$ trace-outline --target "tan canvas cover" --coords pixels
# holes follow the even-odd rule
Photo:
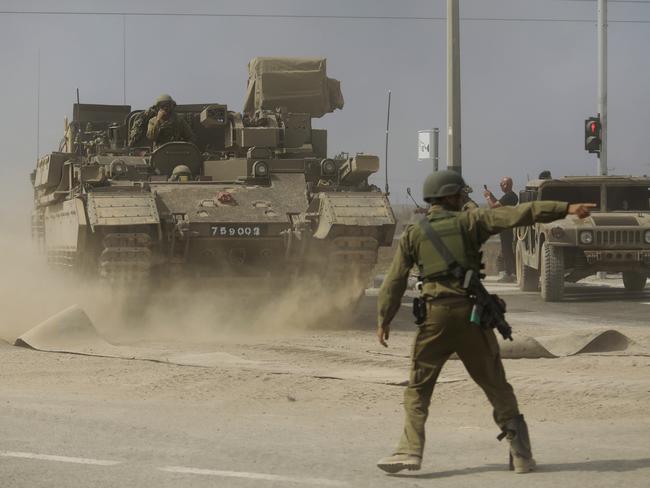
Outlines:
[[[251,114],[260,109],[273,110],[284,106],[289,112],[298,113],[309,113],[313,117],[320,117],[337,109],[343,108],[344,103],[339,81],[326,76],[326,58],[319,58],[257,57],[250,61],[247,94],[243,112]]]

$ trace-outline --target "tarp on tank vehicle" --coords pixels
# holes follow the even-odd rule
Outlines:
[[[256,57],[249,62],[249,73],[247,93],[243,111],[250,114],[260,109],[273,110],[282,107],[293,113],[308,113],[313,117],[320,117],[337,109],[343,109],[344,102],[339,81],[326,76],[326,59],[318,58]]]

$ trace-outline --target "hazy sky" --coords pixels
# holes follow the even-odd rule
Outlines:
[[[41,51],[40,154],[56,149],[63,132],[63,118],[71,112],[77,86],[83,103],[122,103],[123,97],[135,108],[146,108],[160,92],[170,92],[179,103],[220,102],[240,111],[244,99],[248,60],[256,56],[327,56],[329,76],[341,80],[346,107],[315,122],[315,126],[329,129],[329,154],[340,151],[378,153],[383,163],[387,89],[393,91],[390,148],[391,199],[404,203],[408,185],[419,195],[421,182],[431,165],[416,160],[417,129],[439,127],[446,133],[446,24],[443,20],[223,17],[208,16],[11,14],[7,11],[232,14],[445,17],[445,0],[356,0],[116,1],[0,1],[0,94],[2,98],[0,188],[5,196],[19,200],[3,208],[30,210],[31,196],[28,175],[36,163],[37,51]],[[597,111],[597,61],[596,2],[548,0],[460,0],[461,20],[463,173],[477,191],[486,182],[496,191],[499,176],[512,175],[518,188],[544,168],[556,175],[594,174],[598,159],[583,150],[583,120]],[[650,2],[610,2],[610,20],[644,20],[648,23],[614,22],[609,27],[609,159],[613,174],[650,174],[650,157],[647,144],[650,125]],[[445,165],[445,137],[441,139],[441,164]],[[123,59],[123,22],[126,27],[126,55]],[[508,20],[502,19],[556,19],[552,21]],[[126,92],[123,88],[123,65],[126,69]],[[565,22],[569,19],[594,20],[590,22]],[[375,181],[383,182],[383,173]]]

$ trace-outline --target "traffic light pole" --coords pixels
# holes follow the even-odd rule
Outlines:
[[[460,57],[459,34],[459,0],[447,0],[447,126],[447,168],[462,174],[461,139],[461,102],[460,79]]]
[[[598,107],[601,129],[601,146],[599,156],[599,160],[598,175],[608,175],[607,156],[607,136],[608,132],[607,115],[607,0],[598,0],[598,67],[599,71],[598,78]]]

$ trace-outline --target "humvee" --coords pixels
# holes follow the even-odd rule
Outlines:
[[[544,301],[559,301],[563,298],[565,282],[576,282],[598,272],[622,273],[624,288],[629,291],[639,291],[644,288],[650,271],[650,178],[625,176],[585,176],[530,181],[520,195],[520,203],[542,200],[556,200],[574,203],[592,203],[597,204],[591,217],[583,220],[571,215],[559,221],[517,228],[515,234],[517,281],[520,289],[524,291],[540,291]]]

